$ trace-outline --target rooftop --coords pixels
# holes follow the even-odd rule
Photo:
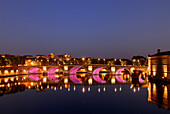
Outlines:
[[[151,55],[151,57],[154,56],[159,56],[166,55],[170,55],[170,51],[160,52],[160,49],[158,49],[157,53],[153,55]]]

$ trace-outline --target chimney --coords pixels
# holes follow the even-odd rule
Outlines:
[[[157,53],[160,53],[160,49],[157,49]]]

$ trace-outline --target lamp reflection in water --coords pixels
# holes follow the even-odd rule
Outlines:
[[[83,86],[82,90],[83,94],[85,92],[85,88]]]
[[[105,93],[106,89],[105,86],[104,86],[103,90]]]
[[[89,88],[91,87],[88,87],[88,91],[89,93],[91,89]]]
[[[119,91],[122,91],[122,87],[121,88],[120,86]]]
[[[98,88],[98,92],[100,93],[100,88]]]
[[[117,92],[117,88],[115,88],[114,91]]]
[[[76,87],[74,85],[74,91],[76,91]]]

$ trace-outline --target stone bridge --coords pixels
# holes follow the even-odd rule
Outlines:
[[[86,74],[91,74],[96,75],[94,74],[99,74],[100,71],[103,70],[107,71],[108,73],[115,74],[119,74],[124,70],[126,69],[131,75],[133,72],[133,70],[140,70],[145,72],[146,74],[148,71],[148,70],[147,66],[129,66],[113,65],[95,64],[91,64],[89,65],[69,65],[51,66],[28,66],[10,67],[6,67],[0,68],[0,74],[1,76],[8,75],[28,74],[41,73],[54,74],[56,71],[66,75],[71,74],[69,75],[74,75],[76,74],[78,70],[82,69],[88,73]]]

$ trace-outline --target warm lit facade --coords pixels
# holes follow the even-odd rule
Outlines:
[[[156,82],[158,83],[149,83],[148,86],[148,101],[158,105],[158,107],[162,107],[168,109],[170,109],[170,84],[164,84],[166,85],[159,83],[161,82]]]
[[[151,78],[155,79],[159,79],[167,81],[170,81],[170,51],[162,52],[160,52],[159,48],[157,52],[157,53],[153,55],[150,56],[149,54],[148,58],[148,62],[149,74]]]
[[[35,59],[33,59],[29,58],[31,59],[26,59],[25,62],[25,66],[33,66],[37,65],[37,61],[36,63]]]

